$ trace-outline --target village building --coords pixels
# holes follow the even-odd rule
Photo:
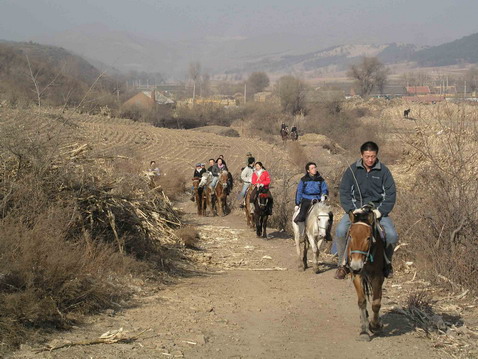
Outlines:
[[[153,109],[158,106],[165,106],[172,107],[175,105],[175,101],[165,96],[159,92],[155,90],[149,91],[142,91],[137,94],[126,101],[123,105],[123,107],[133,107],[145,110],[149,110]]]

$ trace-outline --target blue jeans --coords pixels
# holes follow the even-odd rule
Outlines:
[[[214,189],[219,179],[219,177],[217,176],[213,176],[212,180],[209,186],[210,186],[211,189]]]
[[[249,187],[251,183],[249,182],[244,182],[241,191],[238,196],[238,200],[243,200]]]
[[[346,238],[348,230],[351,224],[351,222],[348,214],[345,214],[339,223],[336,228],[336,235],[335,240],[337,249],[338,259],[338,264],[343,265],[344,256],[346,247]],[[385,232],[386,236],[386,241],[387,245],[391,245],[395,246],[398,241],[398,235],[394,226],[393,222],[390,217],[386,216],[387,217],[381,217],[379,221]]]

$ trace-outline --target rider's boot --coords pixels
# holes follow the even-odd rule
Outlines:
[[[391,244],[388,244],[385,249],[385,255],[387,256],[388,260],[388,261],[385,266],[384,272],[384,276],[389,279],[393,278],[393,274],[392,259],[394,253],[395,245]]]

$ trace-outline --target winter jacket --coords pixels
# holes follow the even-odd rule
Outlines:
[[[214,177],[218,177],[220,172],[219,168],[216,164],[214,165],[209,167],[208,169],[209,173],[210,171]]]
[[[245,183],[251,183],[252,179],[252,176],[254,172],[253,168],[251,166],[247,166],[242,170],[241,175],[241,180]]]
[[[253,175],[252,173],[252,184],[254,185],[258,184],[262,184],[264,188],[268,188],[271,182],[271,180],[269,174],[266,170],[262,170],[262,171],[258,177],[258,175],[257,171],[254,171]]]
[[[303,198],[311,200],[315,199],[320,200],[322,195],[328,195],[328,187],[325,181],[318,172],[316,175],[312,176],[309,174],[304,175],[299,182],[296,193],[295,201],[296,205],[300,205]]]
[[[340,200],[342,208],[347,212],[361,207],[366,204],[372,202],[383,216],[387,216],[392,210],[396,201],[396,188],[394,180],[391,173],[387,167],[378,160],[371,170],[368,173],[363,164],[361,159],[349,166],[343,175],[339,190],[340,190]]]
[[[195,170],[194,171],[193,178],[198,178],[202,177],[202,174],[206,172],[206,169],[205,168],[201,168],[199,171]]]

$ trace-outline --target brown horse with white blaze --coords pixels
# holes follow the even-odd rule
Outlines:
[[[228,171],[224,170],[220,172],[219,177],[217,184],[215,188],[215,197],[216,201],[215,201],[217,205],[216,210],[219,209],[219,213],[222,217],[226,214],[227,210],[227,199],[228,193],[227,191],[229,175]]]
[[[370,339],[369,331],[373,334],[380,331],[383,326],[380,320],[379,313],[381,307],[382,289],[384,278],[383,270],[385,265],[384,246],[382,238],[374,232],[375,216],[373,212],[365,208],[362,213],[350,214],[350,219],[352,223],[349,230],[347,249],[347,264],[352,272],[352,277],[358,298],[358,304],[360,311],[361,329],[359,339],[369,341]],[[370,294],[372,294],[372,305],[373,317],[369,323],[367,307],[367,299],[370,299]]]

